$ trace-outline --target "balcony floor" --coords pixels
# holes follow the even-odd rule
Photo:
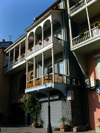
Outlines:
[[[48,96],[48,88],[50,88],[50,95],[52,96],[56,95],[60,96],[58,95],[66,96],[67,92],[67,84],[57,83],[47,83],[49,84],[44,85],[46,84],[39,86],[27,89],[25,89],[25,93],[32,95],[38,99],[47,98]]]

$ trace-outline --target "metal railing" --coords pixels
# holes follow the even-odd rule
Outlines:
[[[92,29],[91,30],[91,31],[89,31],[85,32],[81,35],[79,35],[76,37],[72,39],[72,42],[73,46],[81,43],[89,39],[90,37],[90,32],[91,32],[91,38],[96,36],[100,35],[100,30],[98,28],[98,26]]]

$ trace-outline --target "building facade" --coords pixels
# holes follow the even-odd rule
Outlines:
[[[100,51],[100,27],[99,29],[100,21],[100,11],[99,9],[100,5],[100,1],[98,0],[88,0],[80,1],[75,0],[71,1],[68,1],[67,4],[69,17],[69,21],[70,39],[70,48],[73,53],[79,64],[81,69],[83,72],[85,76],[84,81],[86,81],[86,88],[83,90],[86,91],[87,104],[88,120],[89,127],[92,129],[97,129],[95,128],[99,125],[98,120],[99,117],[100,119],[100,95],[99,90],[97,93],[97,91],[100,86],[100,80],[99,82],[100,76],[100,72],[99,74],[100,68],[99,66],[100,62],[100,55],[99,57]],[[94,81],[94,84],[92,84],[92,81]],[[95,81],[96,78],[96,83]]]
[[[10,87],[9,80],[9,76],[3,74],[4,64],[4,52],[5,48],[6,48],[13,43],[10,41],[6,41],[3,39],[1,43],[0,41],[0,112],[3,113],[3,119],[4,117],[3,122],[5,123],[9,121],[9,93]]]
[[[53,127],[59,127],[61,123],[59,123],[60,118],[63,116],[70,120],[72,126],[87,125],[87,121],[85,100],[85,94],[84,90],[85,86],[82,80],[84,76],[73,54],[70,50],[69,27],[69,15],[67,12],[67,8],[68,4],[67,1],[58,0],[39,16],[34,19],[34,23],[25,30],[27,33],[23,35],[10,46],[4,50],[5,54],[4,67],[4,74],[10,76],[10,103],[9,101],[10,107],[10,117],[13,122],[13,117],[19,121],[19,114],[24,112],[17,111],[17,106],[20,100],[25,93],[32,95],[41,102],[41,112],[40,117],[42,125],[46,127],[48,123],[47,103],[48,99],[48,89],[50,89],[50,94],[51,116],[51,123]],[[22,116],[22,124],[24,121],[24,116]]]

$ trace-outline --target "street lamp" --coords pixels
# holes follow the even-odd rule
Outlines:
[[[47,87],[46,83],[45,85],[48,89],[48,122],[47,133],[52,133],[51,121],[51,117],[50,106],[50,88],[53,88],[51,87]],[[49,72],[48,74],[48,78],[44,80],[52,80],[50,79],[49,78]]]

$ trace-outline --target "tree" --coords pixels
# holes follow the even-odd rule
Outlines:
[[[27,95],[26,93],[25,97],[24,95],[25,101],[20,105],[22,109],[25,113],[25,116],[29,115],[27,114],[32,114],[33,113],[34,114],[35,122],[36,124],[37,122],[37,116],[40,111],[41,111],[40,102],[35,99],[32,95]]]

